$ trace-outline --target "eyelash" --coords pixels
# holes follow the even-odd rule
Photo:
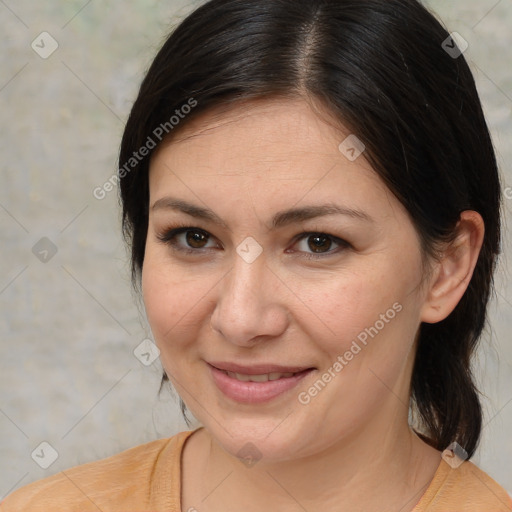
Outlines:
[[[180,247],[175,238],[180,234],[189,231],[198,232],[211,237],[212,235],[206,231],[199,228],[183,224],[178,224],[168,228],[161,233],[157,235],[157,239],[163,243],[172,246],[172,248],[185,254],[192,254],[196,255],[209,248],[205,248],[193,249]],[[349,243],[344,240],[327,233],[312,231],[314,232],[305,232],[298,235],[294,238],[294,244],[305,238],[316,235],[322,236],[331,240],[341,246],[336,250],[331,250],[325,253],[313,254],[315,253],[304,253],[301,257],[311,260],[318,260],[330,256],[339,252],[344,249],[351,247]]]

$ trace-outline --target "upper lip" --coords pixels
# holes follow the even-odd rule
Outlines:
[[[218,369],[231,372],[248,375],[257,375],[273,373],[295,373],[309,369],[313,367],[303,366],[285,366],[273,364],[262,364],[242,365],[229,362],[213,361],[207,363]]]

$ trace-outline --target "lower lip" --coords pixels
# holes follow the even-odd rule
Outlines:
[[[299,382],[313,371],[313,369],[305,370],[290,377],[286,377],[271,381],[261,382],[251,382],[241,381],[231,377],[222,371],[210,365],[209,366],[215,383],[221,392],[229,398],[238,402],[250,404],[263,403],[269,401],[286,392],[294,388]]]

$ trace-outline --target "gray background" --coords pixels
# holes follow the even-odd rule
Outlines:
[[[1,236],[0,269],[0,497],[25,484],[67,468],[110,455],[133,446],[187,429],[180,415],[176,398],[167,392],[158,397],[161,371],[159,360],[146,367],[132,352],[150,333],[130,285],[127,254],[120,235],[117,189],[99,201],[91,193],[115,172],[122,128],[144,72],[169,30],[200,2],[132,0],[39,2],[0,0],[0,27],[3,41],[0,68],[0,222]],[[433,0],[429,3],[450,30],[458,32],[470,43],[465,55],[473,69],[497,151],[505,188],[512,183],[512,0]],[[509,335],[512,324],[512,293],[508,269],[512,253],[507,223],[510,217],[510,200],[505,200],[504,253],[496,280],[497,299],[490,306],[491,327],[487,330],[476,367],[487,413],[481,448],[472,460],[512,492],[512,346]],[[46,30],[60,45],[52,55],[44,60],[30,46]],[[37,465],[49,462],[52,452],[40,442],[48,442],[59,454],[46,470]]]

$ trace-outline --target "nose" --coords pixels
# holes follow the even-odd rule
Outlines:
[[[281,335],[285,331],[289,321],[288,310],[285,304],[286,288],[275,271],[268,266],[263,252],[254,262],[248,263],[237,254],[235,254],[232,270],[224,277],[218,287],[218,294],[216,304],[210,320],[212,329],[218,332],[228,341],[238,346],[249,347],[258,342]]]

